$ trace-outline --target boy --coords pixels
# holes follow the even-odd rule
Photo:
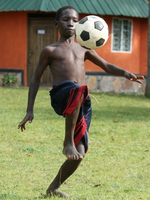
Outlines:
[[[74,41],[75,33],[75,26],[78,21],[78,13],[72,6],[67,6],[59,9],[56,14],[55,25],[58,29],[60,33],[60,40],[54,44],[47,46],[42,50],[38,64],[30,83],[29,90],[27,112],[26,116],[20,123],[18,127],[21,131],[25,130],[25,125],[27,121],[32,122],[34,117],[33,112],[34,101],[39,87],[41,77],[48,64],[51,69],[53,77],[53,87],[50,93],[52,106],[58,115],[65,115],[65,135],[63,153],[67,158],[67,159],[61,167],[53,182],[49,186],[46,192],[47,196],[56,195],[66,198],[70,198],[71,196],[62,192],[58,189],[63,182],[76,170],[88,149],[88,130],[91,118],[91,108],[90,99],[88,95],[88,89],[84,82],[85,78],[85,74],[84,61],[87,59],[100,67],[110,74],[119,76],[123,76],[129,80],[141,83],[140,79],[144,79],[142,75],[138,77],[131,73],[107,62],[103,59],[93,50],[87,50]]]

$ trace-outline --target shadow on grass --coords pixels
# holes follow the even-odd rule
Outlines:
[[[148,108],[144,108],[141,106],[136,107],[128,106],[108,106],[103,107],[99,106],[100,107],[94,108],[97,106],[93,106],[95,107],[92,107],[93,112],[93,116],[94,118],[98,118],[102,121],[110,120],[115,118],[119,118],[121,122],[122,121],[134,121],[138,120],[145,121],[145,122],[150,120],[150,109]],[[48,108],[48,109],[44,107],[45,108],[36,108],[34,113],[36,117],[37,118],[35,119],[40,118],[41,121],[49,120],[53,119],[54,120],[62,120],[65,118],[62,116],[60,116],[56,114],[52,108]],[[13,114],[15,113],[19,113],[19,109],[17,109],[9,108],[8,110],[5,108],[1,108],[1,113],[4,113],[5,115],[8,113],[7,117],[14,117]],[[24,117],[23,114],[22,117]]]

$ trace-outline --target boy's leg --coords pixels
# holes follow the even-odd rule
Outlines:
[[[70,176],[73,174],[78,167],[81,161],[82,160],[71,160],[67,159],[61,167],[58,173],[52,182],[49,186],[46,192],[47,197],[48,196],[55,195],[62,197],[68,198],[71,197],[71,196],[65,193],[64,193],[58,189],[63,182]],[[85,151],[85,150],[84,146],[82,142],[79,142],[78,146],[77,144],[77,149],[80,153],[82,156],[83,157],[84,157]]]
[[[83,159],[83,156],[79,153],[75,147],[74,142],[74,132],[76,124],[79,114],[81,105],[83,101],[83,95],[77,107],[76,108],[70,115],[66,116],[65,132],[65,136],[64,143],[63,153],[68,159],[73,160],[79,160]]]

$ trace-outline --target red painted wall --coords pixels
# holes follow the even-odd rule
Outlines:
[[[147,74],[148,66],[148,19],[141,19],[140,22],[141,20],[140,35],[140,74],[142,74],[146,75]]]
[[[26,86],[26,78],[27,72],[26,74],[27,68],[27,19],[27,13],[25,12],[1,12],[0,15],[0,68],[11,69],[19,69],[24,70],[24,83]]]
[[[112,32],[112,17],[110,16],[104,16],[104,19],[107,23],[109,27],[109,38],[106,44],[102,47],[96,50],[99,55],[103,58],[109,62],[114,64],[133,73],[146,75],[148,65],[147,62],[147,45],[148,33],[147,35],[148,30],[148,26],[147,19],[132,18],[128,18],[133,20],[133,31],[132,40],[133,38],[132,45],[132,52],[130,53],[115,52],[111,52]],[[102,69],[94,65],[90,61],[86,61],[86,70],[89,71],[103,71]]]
[[[27,44],[28,40],[27,35],[28,27],[28,23],[27,12],[1,12],[0,15],[0,68],[11,69],[19,69],[24,70],[24,85],[27,86],[27,53],[28,49]],[[147,61],[148,56],[147,55],[147,51],[148,45],[147,47],[148,31],[148,19],[132,18],[128,18],[133,20],[133,34],[132,53],[117,53],[111,52],[112,28],[112,16],[104,16],[104,20],[108,23],[109,29],[110,35],[109,33],[109,38],[106,44],[100,49],[96,50],[101,57],[108,61],[134,73],[146,75],[148,66]],[[86,71],[102,71],[102,69],[96,66],[92,63],[86,60]],[[80,18],[84,17],[86,15],[80,15]]]

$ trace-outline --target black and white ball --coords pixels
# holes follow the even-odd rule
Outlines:
[[[88,49],[96,49],[101,47],[107,42],[109,34],[108,26],[106,22],[101,18],[97,16],[91,15],[90,15],[81,19],[77,24],[75,30],[76,39],[79,44],[84,47]]]

